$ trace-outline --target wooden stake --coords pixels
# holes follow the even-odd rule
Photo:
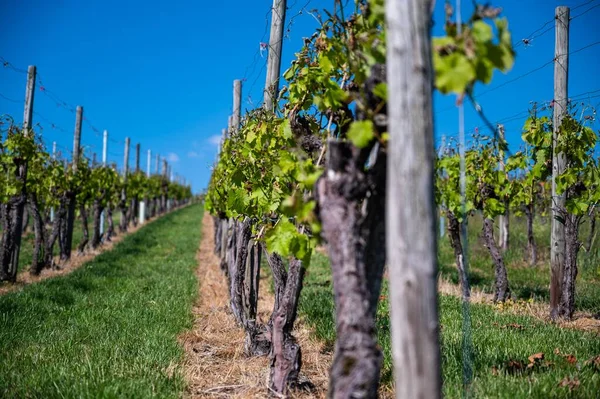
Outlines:
[[[136,173],[140,171],[140,143],[136,144],[135,164],[135,171]]]
[[[392,346],[397,398],[425,398],[433,399],[441,397],[441,370],[437,300],[437,247],[436,210],[434,198],[434,142],[433,138],[432,85],[433,75],[431,61],[431,0],[386,0],[387,42],[387,73],[389,98],[388,115],[390,138],[388,146],[386,230],[387,262],[389,270]]]
[[[14,212],[14,216],[9,216],[13,219],[14,227],[14,245],[10,257],[10,266],[8,271],[11,279],[16,278],[18,269],[21,241],[23,222],[23,218],[26,201],[27,162],[23,162],[18,166],[17,175],[17,180],[23,183],[20,195],[22,197],[18,204],[10,213]],[[23,134],[28,135],[32,126],[32,120],[34,99],[36,76],[36,66],[29,66],[26,87],[24,110]]]
[[[232,125],[234,131],[237,132],[240,126],[241,116],[241,108],[242,88],[242,84],[241,80],[234,80],[233,89],[233,112]]]
[[[284,26],[286,14],[286,0],[273,0],[272,13],[272,17],[270,35],[267,66],[267,74],[264,95],[264,110],[273,111],[274,102],[277,98],[279,90],[279,81],[281,61],[283,37]]]
[[[550,315],[552,319],[557,319],[559,303],[562,293],[562,277],[565,261],[565,226],[560,212],[565,206],[565,194],[557,194],[556,179],[565,171],[566,160],[563,153],[557,153],[555,149],[561,123],[567,113],[568,99],[569,23],[570,8],[562,6],[555,9],[555,22],[556,32],[555,37],[554,82],[553,129],[552,196],[552,219],[551,242],[551,272],[550,295]]]
[[[69,259],[71,255],[73,232],[75,218],[76,202],[76,192],[69,193],[69,202],[67,216],[67,228],[65,240],[65,248],[64,258]],[[76,111],[76,117],[74,135],[73,148],[72,163],[71,168],[74,175],[77,171],[80,157],[81,141],[81,132],[83,116],[83,106],[77,106]]]

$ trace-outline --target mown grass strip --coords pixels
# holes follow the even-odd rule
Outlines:
[[[530,398],[570,397],[593,398],[597,397],[600,384],[600,365],[586,364],[587,359],[600,355],[600,340],[597,334],[560,328],[529,317],[500,312],[490,305],[472,305],[472,317],[474,352],[474,379],[471,389],[472,397],[481,398],[487,397],[500,398]],[[335,340],[334,307],[329,263],[327,258],[318,253],[313,256],[306,278],[299,305],[299,311],[314,329],[317,337],[325,341],[332,351]],[[440,296],[440,307],[442,347],[443,386],[444,396],[450,398],[462,398],[461,305],[458,297]],[[378,310],[378,321],[379,341],[384,353],[384,366],[382,372],[382,384],[392,384],[392,369],[389,315],[386,284],[382,293],[383,297]],[[545,359],[537,360],[529,367],[529,356],[542,352]]]
[[[202,206],[194,205],[165,216],[127,237],[112,250],[104,253],[71,274],[28,286],[21,291],[0,296],[0,397],[80,398],[97,397],[179,397],[185,386],[178,367],[184,353],[177,341],[177,335],[192,325],[191,308],[198,292],[195,274],[197,249],[200,238]]]

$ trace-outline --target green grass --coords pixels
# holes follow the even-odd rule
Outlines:
[[[195,254],[199,243],[202,208],[197,205],[182,209],[159,219],[126,238],[112,250],[104,253],[71,274],[28,286],[21,291],[0,296],[0,397],[70,398],[159,397],[179,397],[185,385],[177,367],[184,353],[175,337],[192,325],[191,307],[197,295]]]
[[[530,317],[518,316],[499,312],[489,305],[473,305],[471,309],[474,347],[474,380],[472,386],[473,398],[529,398],[567,397],[596,398],[600,384],[600,371],[583,365],[585,360],[600,354],[600,340],[598,335],[560,328],[538,321]],[[325,342],[329,349],[333,350],[335,338],[334,309],[330,267],[327,258],[315,253],[306,277],[298,310],[314,329],[317,337]],[[461,347],[462,327],[461,305],[458,297],[440,296],[440,308],[442,349],[443,387],[445,397],[457,398],[462,396],[462,351]],[[382,372],[382,384],[390,385],[392,378],[391,345],[389,327],[389,311],[387,301],[381,301],[378,311],[379,342],[384,352],[384,366]],[[507,366],[509,361],[521,362],[525,365],[529,363],[528,356],[542,351],[551,365],[520,373]],[[557,385],[567,376],[576,377],[581,385],[570,395],[569,389]],[[570,364],[561,356],[554,353],[556,347],[563,353],[574,355],[579,362],[574,365]],[[382,293],[387,297],[387,284]]]
[[[504,255],[510,287],[517,299],[528,299],[532,298],[537,301],[549,302],[549,286],[550,220],[541,218],[537,219],[534,225],[535,238],[538,245],[538,264],[534,267],[529,267],[527,262],[526,243],[526,224],[523,218],[511,217],[510,240],[511,247]],[[582,249],[579,255],[579,273],[577,278],[576,295],[576,309],[591,312],[595,314],[600,313],[600,240],[597,239],[594,247],[588,254]],[[480,217],[471,217],[469,223],[469,257],[470,279],[472,287],[481,289],[486,292],[493,292],[494,274],[493,264],[480,236],[481,232],[482,221]],[[447,236],[440,239],[439,263],[441,276],[458,284],[458,275],[455,265],[453,253]],[[580,233],[580,240],[585,242],[588,234],[588,225],[583,223]]]

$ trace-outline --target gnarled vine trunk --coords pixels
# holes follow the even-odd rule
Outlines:
[[[129,217],[128,213],[129,207],[127,206],[127,202],[125,199],[121,199],[119,203],[119,207],[121,214],[119,229],[121,233],[127,232],[128,226],[128,217]]]
[[[2,234],[0,250],[0,281],[4,281],[9,280],[9,270],[13,245],[13,238],[11,234],[13,229],[12,226],[10,203],[2,204],[0,211],[0,217],[2,225]]]
[[[562,293],[558,312],[560,317],[570,320],[573,316],[575,309],[575,284],[578,271],[577,262],[577,258],[581,244],[578,239],[578,234],[581,217],[576,215],[566,214],[565,217],[565,265],[562,277]]]
[[[97,249],[100,245],[102,236],[100,232],[101,224],[101,216],[104,209],[101,203],[102,193],[101,198],[94,199],[92,207],[93,216],[93,229],[92,238],[90,243],[91,249]]]
[[[448,233],[450,241],[454,254],[460,281],[462,296],[463,301],[469,301],[470,295],[470,288],[467,274],[465,269],[464,254],[460,234],[460,224],[453,212],[447,210],[448,226]]]
[[[107,219],[107,230],[104,236],[104,240],[110,243],[111,239],[111,238],[114,234],[115,230],[114,225],[113,214],[113,210],[112,206],[108,205],[106,209]]]
[[[317,183],[318,216],[322,225],[322,235],[327,242],[332,271],[336,314],[336,344],[334,358],[330,373],[329,395],[336,398],[357,397],[376,397],[382,360],[382,354],[376,339],[375,318],[385,261],[385,199],[386,159],[384,151],[379,148],[375,164],[365,171],[364,166],[372,147],[360,150],[345,142],[329,140],[328,168]]]
[[[272,391],[285,396],[290,388],[295,387],[298,383],[298,377],[302,364],[301,349],[292,333],[297,313],[297,308],[305,271],[302,263],[299,259],[291,258],[284,289],[277,308],[272,317],[271,338],[271,363],[269,387]]]
[[[596,209],[594,209],[589,213],[590,227],[590,228],[586,243],[586,251],[588,252],[592,251],[591,250],[596,237]]]
[[[67,204],[66,208],[67,210],[66,221],[63,226],[64,227],[61,231],[60,245],[61,249],[61,260],[66,260],[70,259],[72,250],[73,243],[72,241],[75,222],[76,200],[76,192],[68,192],[66,197],[67,199]]]
[[[79,210],[82,224],[83,236],[82,240],[79,244],[78,247],[78,251],[81,255],[83,252],[89,241],[89,233],[88,220],[87,211],[84,204],[82,203]]]
[[[62,249],[63,242],[61,239],[61,233],[64,229],[66,223],[65,219],[67,214],[66,207],[66,196],[60,199],[58,208],[56,210],[55,214],[55,218],[53,224],[51,233],[47,241],[46,248],[46,252],[49,258],[49,262],[48,266],[53,267],[53,257],[54,243],[58,240],[60,246]]]
[[[49,255],[46,251],[46,236],[44,220],[39,209],[37,198],[34,194],[30,193],[29,196],[29,212],[33,219],[34,234],[35,234],[34,248],[32,260],[32,264],[30,268],[30,273],[33,275],[39,275],[42,269],[48,265],[49,261],[48,259]]]
[[[261,356],[268,355],[271,347],[270,336],[267,331],[266,326],[257,323],[257,313],[259,289],[260,271],[262,245],[251,239],[248,243],[244,282],[243,305],[244,317],[246,321],[245,326],[246,335],[245,346],[246,354],[250,356]]]
[[[509,298],[510,292],[506,268],[501,254],[497,246],[493,236],[493,220],[486,217],[483,224],[483,233],[486,247],[487,247],[494,263],[495,275],[495,283],[494,302],[504,302]]]
[[[537,262],[537,246],[535,240],[533,226],[534,219],[535,213],[534,203],[533,202],[525,206],[525,211],[527,219],[527,245],[529,257],[529,262],[530,266],[535,266]]]
[[[247,217],[243,222],[234,222],[237,226],[237,236],[235,242],[235,258],[233,261],[230,285],[230,302],[231,308],[237,323],[245,327],[246,323],[245,315],[243,309],[243,303],[244,281],[246,265],[246,261],[248,254],[248,246],[251,236],[251,224]]]

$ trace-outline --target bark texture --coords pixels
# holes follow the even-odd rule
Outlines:
[[[82,224],[83,236],[82,240],[78,246],[78,251],[80,254],[83,253],[89,241],[89,233],[88,220],[87,211],[85,206],[82,202],[79,207],[80,216]]]
[[[274,315],[271,334],[272,342],[270,359],[271,363],[269,386],[272,391],[282,395],[287,395],[289,389],[297,386],[299,373],[302,364],[301,349],[292,333],[294,323],[296,318],[298,301],[302,287],[303,279],[305,270],[300,260],[292,258],[289,264],[289,270],[284,290],[277,310]]]
[[[104,236],[105,241],[111,242],[111,238],[114,234],[115,230],[114,225],[113,214],[113,210],[112,206],[109,205],[106,209],[107,221],[107,230]]]
[[[64,225],[66,224],[66,217],[67,213],[66,208],[66,198],[63,197],[59,202],[59,205],[55,213],[55,218],[53,223],[52,230],[48,239],[46,246],[46,252],[50,258],[50,267],[54,266],[53,261],[53,257],[54,243],[58,240],[60,246],[62,247],[61,233],[64,229]]]
[[[453,249],[454,254],[459,276],[463,301],[469,301],[470,297],[470,287],[465,269],[463,248],[460,236],[460,224],[457,218],[451,211],[447,211],[448,225],[448,230],[450,242]]]
[[[365,171],[363,167],[373,147],[361,150],[354,148],[348,142],[329,141],[328,165],[326,171],[317,183],[318,216],[322,225],[322,236],[327,242],[332,269],[336,315],[336,342],[334,360],[331,368],[329,389],[331,397],[376,397],[382,360],[382,355],[376,341],[375,316],[385,261],[385,155],[380,148],[375,165]]]
[[[596,209],[593,209],[591,213],[590,211],[589,217],[590,223],[590,230],[587,238],[586,245],[586,252],[590,252],[593,246],[596,236]]]
[[[563,273],[562,290],[562,294],[559,306],[559,316],[564,319],[571,320],[575,310],[575,288],[576,278],[578,273],[577,258],[581,244],[578,239],[578,234],[581,217],[568,214],[565,218],[565,265]]]
[[[527,245],[529,257],[529,262],[530,266],[535,266],[537,263],[537,247],[534,235],[533,224],[535,216],[535,212],[534,203],[526,205],[525,209],[527,220]]]
[[[507,273],[503,258],[497,246],[493,236],[493,220],[485,217],[483,225],[483,233],[486,246],[493,260],[495,273],[495,283],[494,302],[504,302],[509,298],[510,292]]]
[[[31,215],[33,220],[34,234],[35,235],[34,248],[30,273],[38,276],[43,268],[49,266],[49,257],[46,251],[46,236],[44,220],[40,211],[36,195],[29,193],[29,212]]]
[[[233,264],[233,269],[230,288],[230,294],[231,308],[237,323],[244,327],[246,326],[247,322],[243,308],[244,280],[246,269],[246,262],[248,255],[248,246],[251,236],[251,225],[249,219],[246,218],[244,221],[235,223],[238,225],[236,243],[236,255]]]
[[[246,323],[245,327],[246,333],[245,349],[248,356],[263,356],[268,355],[271,347],[270,336],[268,333],[266,326],[257,323],[257,313],[260,275],[261,253],[261,244],[251,239],[248,244],[248,255],[246,261],[244,284],[243,307]]]
[[[91,248],[95,249],[99,247],[101,243],[102,236],[100,232],[101,218],[102,213],[104,210],[100,199],[95,199],[92,206],[93,220],[93,229],[92,238],[90,244]]]

